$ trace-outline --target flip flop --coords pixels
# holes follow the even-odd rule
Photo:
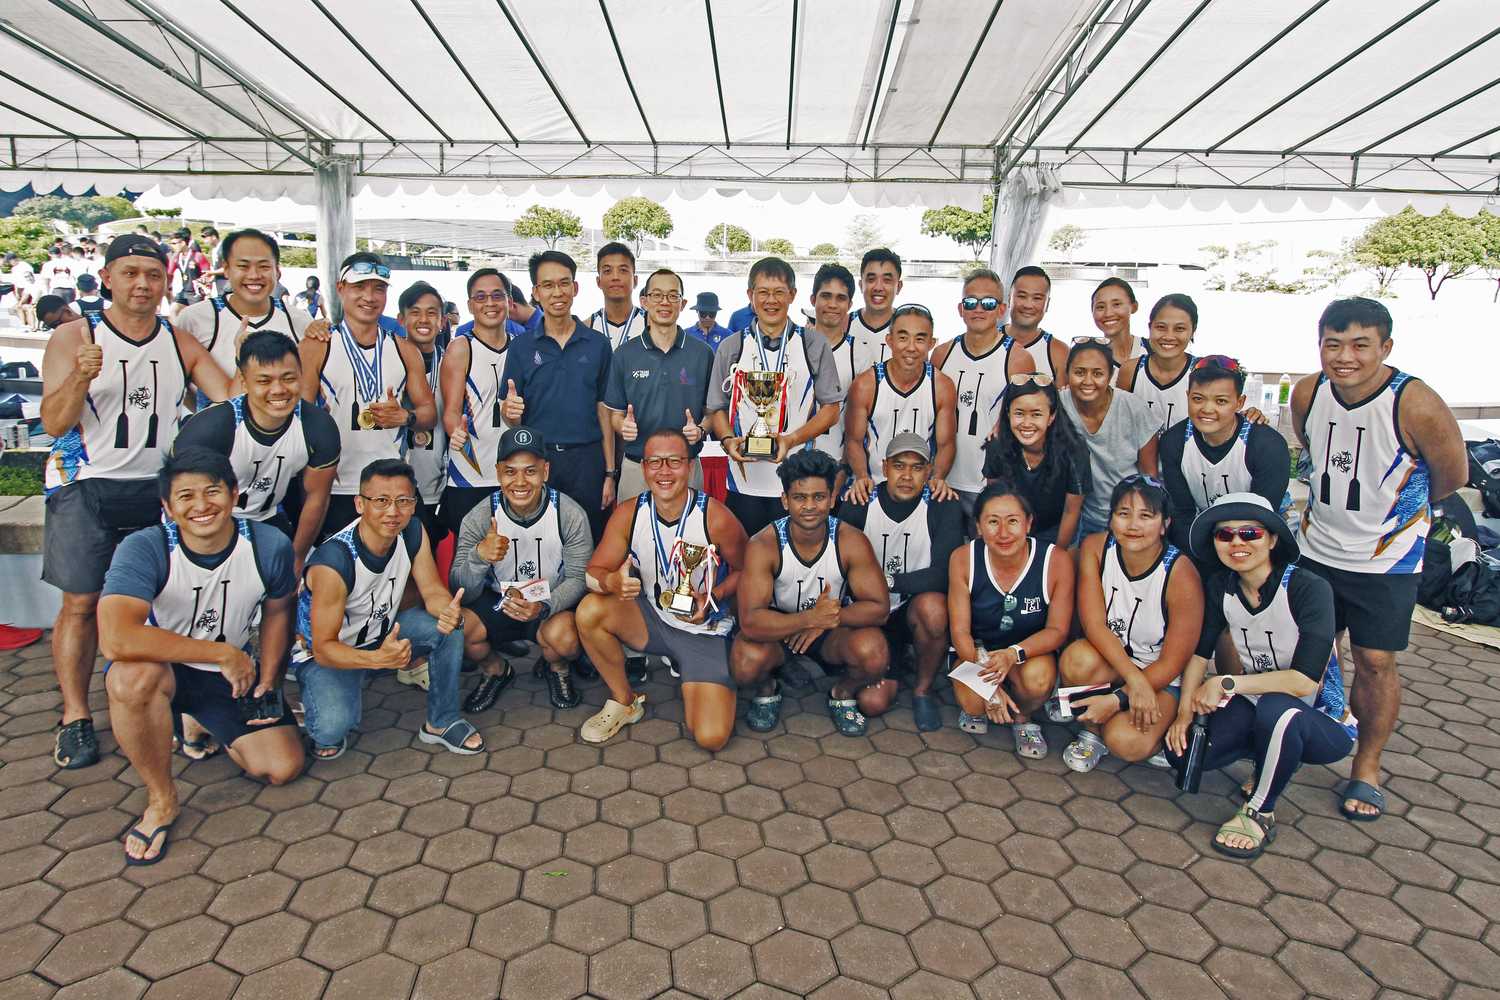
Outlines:
[[[188,759],[194,761],[206,760],[215,756],[223,749],[216,740],[208,733],[196,740],[180,740],[178,750]]]
[[[137,825],[127,831],[126,837],[127,841],[132,838],[145,843],[145,850],[149,851],[158,836],[162,836],[162,840],[157,854],[153,857],[147,857],[135,858],[126,853],[125,862],[127,866],[141,867],[154,865],[163,860],[166,856],[169,844],[168,833],[173,823],[169,822],[158,827],[149,834],[143,833]]]
[[[314,743],[310,755],[313,761],[326,762],[336,760],[347,751],[349,742],[347,736],[336,746],[320,746]],[[321,754],[321,750],[334,750],[331,754]]]
[[[1276,838],[1277,828],[1272,814],[1255,811],[1247,805],[1242,807],[1220,827],[1211,843],[1215,850],[1229,857],[1245,860],[1252,860],[1260,856]],[[1252,847],[1244,848],[1225,844],[1219,838],[1226,835],[1239,835],[1254,842]]]
[[[1372,784],[1363,781],[1351,779],[1346,785],[1340,800],[1340,812],[1348,819],[1358,822],[1373,822],[1382,816],[1386,807],[1386,801],[1382,792]],[[1348,808],[1345,803],[1348,799],[1374,806],[1378,812],[1369,814]]]

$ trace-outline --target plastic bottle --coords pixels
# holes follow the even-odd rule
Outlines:
[[[1264,388],[1263,377],[1257,373],[1248,374],[1245,382],[1244,393],[1248,406],[1263,408],[1264,404]]]
[[[1278,384],[1278,405],[1282,407],[1289,405],[1291,392],[1291,387],[1292,383],[1289,374],[1283,373],[1280,378]]]

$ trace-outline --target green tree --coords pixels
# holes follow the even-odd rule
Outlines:
[[[317,265],[316,249],[303,247],[283,247],[280,252],[280,263],[281,267],[310,268],[316,269]]]
[[[1354,260],[1352,250],[1352,240],[1345,240],[1338,250],[1311,250],[1306,255],[1311,264],[1303,268],[1303,282],[1305,290],[1310,292],[1338,288],[1348,276],[1358,269],[1358,263]]]
[[[765,253],[781,257],[791,257],[795,255],[795,249],[793,243],[785,238],[776,237],[763,240],[760,247]]]
[[[1496,282],[1496,291],[1491,301],[1500,301],[1500,217],[1492,213],[1487,209],[1482,209],[1474,218],[1473,222],[1480,235],[1484,250],[1481,265],[1489,277]]]
[[[1256,242],[1240,242],[1233,249],[1220,245],[1209,245],[1198,248],[1205,254],[1209,278],[1204,284],[1205,290],[1220,291],[1295,293],[1306,290],[1306,283],[1300,279],[1288,282],[1279,279],[1266,255],[1278,245],[1274,239]]]
[[[1461,276],[1480,266],[1485,258],[1485,246],[1482,232],[1472,219],[1460,216],[1445,207],[1437,215],[1424,217],[1415,230],[1416,238],[1406,253],[1405,263],[1423,272],[1431,298],[1435,299],[1442,286],[1447,280]]]
[[[994,201],[992,194],[985,194],[981,211],[974,211],[955,205],[949,205],[925,211],[921,218],[921,230],[924,235],[948,238],[969,249],[974,257],[979,258],[992,241],[992,220]]]
[[[1064,255],[1066,260],[1071,263],[1073,251],[1081,248],[1088,238],[1088,232],[1081,227],[1073,224],[1065,224],[1052,233],[1048,243],[1049,248]]]
[[[750,252],[753,247],[752,235],[742,227],[727,223],[722,223],[710,230],[705,237],[705,249],[725,255]]]
[[[48,249],[57,234],[48,221],[32,216],[21,216],[0,220],[0,254],[13,252],[37,268],[48,259]]]
[[[603,216],[603,232],[608,239],[632,242],[638,255],[640,250],[640,241],[648,236],[664,240],[673,230],[673,220],[665,207],[648,198],[636,196],[622,199],[609,209]]]
[[[867,213],[862,213],[854,217],[846,232],[844,251],[857,258],[871,249],[886,246],[886,238],[879,224],[878,216]]]
[[[1352,257],[1361,269],[1370,271],[1376,283],[1371,290],[1376,297],[1388,296],[1390,285],[1401,268],[1406,266],[1407,249],[1416,239],[1416,230],[1420,227],[1422,216],[1413,208],[1409,206],[1400,212],[1375,221],[1353,242]]]
[[[144,213],[148,216],[159,218],[177,218],[181,216],[182,212],[182,208],[147,208]]]
[[[809,256],[814,258],[825,259],[833,259],[837,257],[839,252],[837,246],[832,243],[826,242],[815,245],[809,252]]]
[[[85,229],[92,229],[103,223],[117,219],[140,217],[141,213],[125,198],[117,196],[91,196],[69,197],[47,195],[28,198],[20,202],[14,210],[13,215],[35,217],[63,221]]]
[[[558,241],[564,238],[578,238],[582,232],[581,218],[570,210],[549,208],[539,204],[532,204],[515,222],[513,230],[517,236],[545,241],[549,249],[555,249]]]

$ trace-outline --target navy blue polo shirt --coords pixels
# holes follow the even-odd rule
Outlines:
[[[639,431],[636,440],[625,443],[625,455],[638,463],[643,457],[645,438],[663,427],[680,428],[686,425],[686,411],[691,411],[695,422],[701,422],[714,356],[706,344],[679,328],[675,341],[665,353],[659,348],[648,332],[630,338],[613,354],[606,404],[611,410],[624,411],[632,405]],[[689,450],[695,456],[701,448],[701,442]]]
[[[518,391],[525,401],[525,425],[541,432],[549,445],[573,446],[602,441],[596,405],[606,397],[612,351],[607,338],[573,318],[574,332],[564,346],[547,335],[544,326],[516,337],[507,351],[503,381],[514,380]]]

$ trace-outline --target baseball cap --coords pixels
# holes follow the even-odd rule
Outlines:
[[[504,461],[515,454],[523,452],[529,452],[545,459],[545,442],[541,433],[525,426],[509,429],[501,436],[498,448],[497,461]]]
[[[900,454],[913,453],[921,456],[924,461],[931,461],[932,457],[931,446],[928,440],[920,435],[910,432],[904,432],[894,436],[885,452],[885,458],[890,459]]]
[[[105,255],[105,265],[109,264],[120,258],[127,256],[147,257],[157,260],[165,266],[167,262],[167,255],[158,243],[145,236],[137,234],[126,234],[117,237],[110,243]]]
[[[345,259],[340,269],[338,280],[350,284],[361,283],[374,280],[389,285],[391,270],[378,256],[366,253],[357,253]]]

